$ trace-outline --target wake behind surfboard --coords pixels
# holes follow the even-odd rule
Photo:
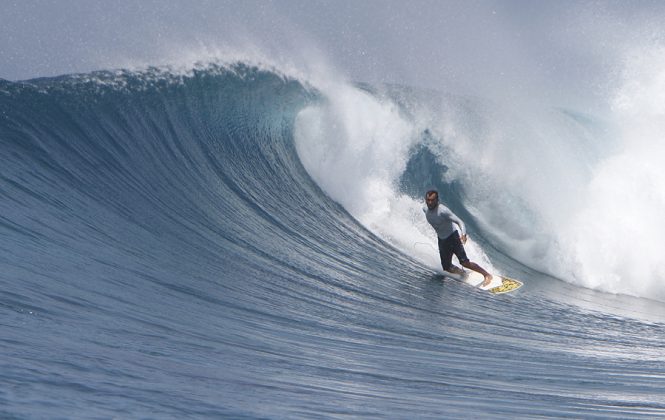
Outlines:
[[[480,286],[484,279],[482,274],[471,271],[467,271],[464,277],[445,272],[444,276],[458,280],[477,288],[495,294],[501,294],[514,292],[524,285],[521,281],[503,276],[493,275],[493,279],[488,286]]]

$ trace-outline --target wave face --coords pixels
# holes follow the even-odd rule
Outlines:
[[[420,117],[430,94],[347,86],[329,93],[274,71],[239,63],[231,66],[208,65],[181,74],[155,69],[138,72],[107,72],[15,83],[0,81],[0,295],[2,357],[0,410],[3,417],[101,416],[158,417],[306,418],[315,416],[392,417],[530,416],[645,417],[664,414],[662,347],[665,337],[662,308],[658,303],[574,287],[541,274],[518,262],[482,215],[492,214],[471,205],[482,191],[470,189],[460,162],[466,152],[462,143],[441,142],[443,130]],[[518,296],[496,298],[438,276],[416,203],[420,189],[428,184],[441,188],[451,208],[468,218],[475,242],[469,247],[475,257],[528,282]],[[483,109],[461,100],[443,101],[458,111]],[[471,117],[467,125],[482,129]]]

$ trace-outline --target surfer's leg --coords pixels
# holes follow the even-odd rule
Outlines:
[[[452,240],[452,246],[454,254],[456,255],[462,266],[469,269],[477,272],[483,275],[484,280],[481,286],[485,286],[489,284],[492,280],[493,276],[477,264],[469,260],[466,254],[465,250],[458,233],[456,231]]]
[[[484,279],[483,284],[482,282],[481,286],[485,286],[489,284],[493,278],[493,276],[477,264],[468,260],[465,261],[460,263],[465,267],[469,269],[477,272],[483,275]]]
[[[450,241],[438,238],[438,244],[441,263],[443,270],[453,273],[459,274],[463,274],[463,270],[457,267],[452,264],[453,249],[450,245]]]

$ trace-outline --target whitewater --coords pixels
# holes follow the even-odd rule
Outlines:
[[[529,106],[400,85],[353,83],[332,77],[309,78],[300,73],[247,61],[201,63],[177,70],[167,67],[104,71],[14,82],[0,80],[0,384],[1,418],[102,417],[159,418],[202,417],[245,418],[430,418],[547,417],[632,418],[665,416],[665,293],[663,287],[664,142],[662,50],[650,50],[631,57],[608,115],[598,116],[570,109]],[[441,276],[434,233],[422,216],[423,193],[438,188],[444,203],[468,223],[470,257],[493,271],[522,280],[526,285],[514,295],[493,296]]]

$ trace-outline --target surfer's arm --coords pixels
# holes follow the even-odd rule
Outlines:
[[[449,216],[450,220],[458,226],[460,230],[460,236],[465,238],[466,234],[466,228],[464,222],[457,216],[453,213],[449,211]]]

